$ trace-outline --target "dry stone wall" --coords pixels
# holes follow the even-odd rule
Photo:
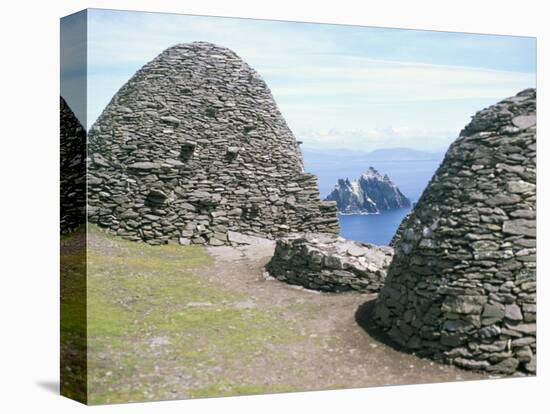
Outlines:
[[[395,254],[382,290],[375,306],[375,320],[394,341],[419,354],[452,363],[464,368],[504,374],[520,371],[532,373],[536,367],[536,90],[529,89],[477,113],[449,149],[444,160],[412,212],[401,224],[395,246]]]
[[[62,234],[70,232],[85,223],[86,213],[86,165],[85,161],[86,157],[86,132],[75,115],[62,97],[60,97],[60,225]]]
[[[333,292],[340,292],[353,290],[363,292],[378,292],[382,285],[393,254],[393,249],[389,247],[379,247],[374,245],[346,240],[333,234],[297,234],[283,238],[277,240],[274,256],[266,266],[266,270],[274,277],[282,281],[292,284],[300,285],[310,289]]]
[[[177,45],[166,50],[136,73],[113,98],[89,133],[89,153],[88,208],[89,220],[109,229],[111,233],[133,240],[143,240],[151,244],[160,244],[172,241],[214,245],[229,244],[228,232],[271,238],[293,232],[320,231],[339,233],[335,203],[321,201],[315,176],[304,172],[300,149],[296,140],[279,111],[268,87],[256,72],[231,50],[203,42]]]

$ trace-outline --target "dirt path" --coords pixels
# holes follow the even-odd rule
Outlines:
[[[292,384],[304,389],[314,389],[409,384],[481,379],[488,378],[487,375],[469,372],[418,358],[413,355],[397,351],[373,338],[360,326],[369,309],[369,302],[375,299],[377,295],[354,293],[334,294],[317,292],[286,284],[269,277],[262,269],[273,254],[274,244],[235,248],[229,247],[212,247],[207,250],[215,259],[214,269],[206,275],[210,282],[222,285],[225,290],[247,292],[250,307],[276,307],[282,309],[279,315],[291,324],[298,324],[311,341],[300,341],[287,345],[284,354],[262,355],[267,370],[246,371],[247,381],[258,382],[269,380]]]
[[[126,241],[107,235],[91,225],[88,236],[87,315],[88,401],[93,404],[345,388],[480,379],[486,376],[419,359],[412,355],[399,352],[378,341],[362,328],[369,303],[375,296],[355,293],[330,294],[311,291],[266,278],[261,270],[274,251],[271,243],[244,248],[185,246],[174,245],[154,246]],[[69,335],[74,327],[68,323],[63,328]],[[67,271],[63,277],[69,278],[79,276]]]

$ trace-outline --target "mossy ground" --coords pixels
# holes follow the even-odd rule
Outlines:
[[[87,401],[86,382],[87,375],[86,368],[87,351],[86,346],[87,333],[86,328],[86,238],[85,227],[84,226],[71,233],[61,237],[60,267],[61,281],[61,313],[61,330],[60,334],[61,360],[60,390],[61,394],[73,399],[83,402]]]
[[[273,308],[254,309],[238,307],[247,300],[246,294],[224,290],[207,281],[200,274],[213,265],[213,261],[204,248],[197,246],[166,245],[161,247],[126,241],[106,235],[94,226],[89,226],[87,303],[88,317],[88,390],[90,404],[185,397],[226,395],[259,392],[276,392],[282,389],[279,385],[253,384],[234,385],[229,388],[216,385],[224,383],[218,375],[241,365],[253,364],[254,356],[262,352],[272,352],[272,347],[300,340],[300,333],[277,316],[280,310]]]
[[[89,225],[87,237],[87,278],[82,278],[82,251],[70,248],[75,236],[63,238],[62,280],[62,347],[71,372],[64,378],[77,384],[65,388],[65,395],[87,398],[87,402],[93,404],[313,390],[391,384],[399,384],[473,378],[451,367],[443,368],[382,346],[370,337],[359,327],[354,318],[355,310],[368,298],[359,294],[330,295],[303,291],[276,281],[267,281],[261,277],[261,269],[273,251],[241,251],[229,248],[219,248],[211,255],[204,247],[175,245],[151,246],[109,236],[95,226]],[[86,281],[87,299],[82,293],[82,280]],[[87,357],[87,368],[81,365],[83,352]],[[84,304],[87,320],[81,317]]]

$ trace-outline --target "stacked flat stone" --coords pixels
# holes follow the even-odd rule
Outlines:
[[[536,365],[536,90],[529,89],[477,113],[449,149],[442,163],[410,215],[401,225],[392,263],[375,307],[375,321],[400,345],[418,353],[465,368],[503,374],[521,372],[534,373]]]
[[[393,254],[393,249],[389,247],[379,247],[374,245],[346,240],[333,234],[319,233],[313,234],[296,234],[277,240],[274,256],[266,266],[266,270],[274,277],[280,280],[291,284],[300,285],[310,289],[332,292],[341,292],[353,290],[363,292],[378,292],[382,286],[389,265]]]
[[[166,50],[136,73],[113,98],[91,130],[89,136],[89,173],[88,186],[89,220],[107,228],[109,232],[133,240],[143,240],[151,244],[161,244],[178,240],[183,244],[191,243],[216,245],[229,244],[228,231],[249,235],[273,238],[287,233],[320,230],[337,233],[339,229],[335,203],[321,202],[315,175],[304,172],[299,145],[278,109],[269,89],[257,73],[232,51],[209,43],[196,42],[177,45]]]
[[[86,166],[85,162],[86,156],[86,132],[75,115],[61,96],[60,98],[60,221],[61,233],[64,234],[73,231],[79,226],[85,223],[86,211]]]

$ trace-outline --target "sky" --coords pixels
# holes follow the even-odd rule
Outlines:
[[[176,44],[197,41],[207,41],[232,49],[259,73],[270,88],[280,109],[293,132],[308,148],[323,149],[341,148],[368,151],[382,148],[405,147],[431,151],[443,151],[477,111],[526,88],[536,86],[536,38],[319,24],[90,9],[87,21],[88,45],[87,62],[88,102],[86,114],[75,111],[89,128],[119,88],[141,67],[167,48]],[[62,94],[78,96],[71,89],[70,83],[62,81]],[[68,35],[71,29],[66,24],[65,30]]]

